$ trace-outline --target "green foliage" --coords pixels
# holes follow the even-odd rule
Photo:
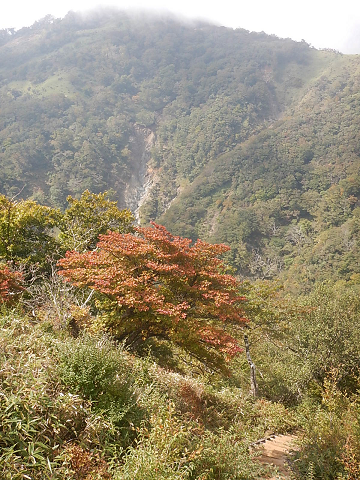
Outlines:
[[[0,338],[0,477],[7,479],[185,479],[189,480],[253,478],[263,474],[248,452],[248,444],[274,431],[283,433],[303,428],[294,477],[345,480],[359,479],[360,448],[359,403],[360,354],[359,293],[360,270],[359,61],[354,57],[312,49],[307,44],[200,23],[190,26],[171,20],[134,18],[118,12],[106,11],[84,17],[70,12],[63,20],[47,17],[27,29],[0,31],[1,118],[0,123],[0,191],[5,194],[0,197],[0,258],[25,270],[26,293],[18,306],[31,313],[31,320],[2,306]],[[151,327],[157,336],[142,347],[152,349],[147,358],[135,358],[106,339],[90,335],[97,311],[88,294],[63,283],[51,269],[50,257],[58,258],[68,249],[85,255],[110,228],[121,235],[131,232],[132,215],[109,200],[108,189],[121,206],[137,207],[146,181],[149,188],[139,213],[142,223],[157,219],[176,235],[231,245],[224,257],[242,276],[263,281],[241,286],[248,301],[241,303],[251,321],[248,334],[262,399],[248,398],[248,365],[244,355],[227,364],[230,379],[210,370],[180,347],[194,341],[194,332],[183,322],[182,335],[175,334],[173,320],[166,325],[181,345],[174,347],[161,338],[159,311],[152,325],[143,310],[138,339]],[[185,303],[192,295],[179,288],[173,295],[164,275],[151,286],[169,302],[179,295]],[[213,329],[218,319],[195,316],[201,325]],[[3,267],[2,289],[8,293],[9,271]],[[199,344],[198,357],[217,349]],[[275,277],[284,282],[284,292],[268,281]],[[115,316],[102,315],[111,331]],[[166,269],[169,263],[164,259],[155,268]],[[133,324],[140,312],[125,319]],[[123,304],[117,304],[115,313],[124,312]],[[149,295],[149,285],[137,293]],[[207,340],[219,341],[206,330]],[[295,413],[284,405],[297,406]],[[118,276],[121,289],[126,282]],[[112,312],[116,301],[109,299]],[[114,277],[110,271],[108,289]],[[229,324],[228,336],[235,334]]]
[[[181,424],[174,414],[173,408],[169,405],[168,411],[163,412],[160,416],[152,418],[151,430],[143,428],[139,436],[137,443],[129,449],[127,454],[124,459],[124,463],[114,475],[114,480],[141,480],[146,478],[153,480],[163,479],[184,480],[190,479],[192,467],[189,461],[187,450],[191,447],[191,429]]]
[[[106,338],[95,339],[86,336],[82,336],[77,339],[59,346],[57,373],[62,383],[68,387],[70,391],[91,400],[95,408],[101,411],[107,410],[113,421],[121,425],[129,426],[130,420],[137,424],[141,416],[140,409],[137,409],[138,421],[136,421],[134,415],[136,400],[130,380],[128,368],[120,351]],[[129,434],[124,430],[125,436]]]
[[[132,230],[131,225],[134,219],[129,210],[120,210],[117,206],[117,202],[108,200],[108,192],[96,194],[85,191],[78,200],[68,196],[69,207],[63,213],[56,209],[41,205],[33,200],[11,200],[0,194],[0,260],[8,262],[14,267],[24,271],[27,282],[27,292],[31,297],[34,283],[37,283],[37,295],[41,290],[39,278],[45,274],[49,275],[48,285],[52,284],[55,277],[54,264],[68,249],[82,251],[95,248],[99,235],[106,233],[110,229],[114,231],[124,233]],[[14,276],[18,275],[14,273],[7,277]]]
[[[250,434],[245,425],[252,426],[255,419],[262,423],[261,416],[265,414],[247,399],[241,399],[238,390],[225,389],[218,391],[202,382],[163,370],[154,365],[147,371],[155,390],[170,397],[171,401],[167,404],[166,408],[160,407],[159,402],[152,407],[153,414],[150,419],[150,425],[140,430],[140,434],[136,444],[129,449],[123,464],[115,474],[115,479],[146,478],[158,479],[162,478],[209,479],[231,478],[238,479],[255,477],[263,470],[260,465],[253,461],[248,449],[248,440],[245,431]],[[253,438],[264,433],[263,425],[251,432]]]
[[[122,451],[133,439],[136,433],[134,425],[138,425],[144,417],[142,407],[137,408],[133,393],[129,391],[128,381],[115,375],[114,368],[124,365],[128,357],[106,340],[83,338],[76,341],[63,335],[61,340],[38,325],[30,324],[26,318],[17,318],[13,312],[1,317],[2,325],[0,339],[2,349],[1,364],[1,391],[0,400],[1,440],[0,470],[2,478],[22,478],[27,475],[34,479],[55,478],[77,479],[81,478],[81,458],[86,459],[88,474],[104,473],[102,478],[109,478],[109,465],[104,458],[109,462],[118,460]],[[87,366],[92,373],[97,375],[97,383],[91,391],[91,381],[86,382],[84,369],[77,385],[72,373],[77,367],[80,375],[81,366],[77,362],[84,350],[91,356],[87,360]],[[91,394],[100,385],[102,390],[95,401],[90,401]],[[109,382],[105,380],[104,371],[109,374]],[[64,358],[65,352],[69,357],[66,364]],[[110,366],[108,358],[114,362]],[[81,390],[80,394],[71,393]]]
[[[316,402],[321,394],[324,380],[332,369],[339,369],[338,385],[340,391],[356,394],[358,388],[360,348],[359,327],[359,298],[356,290],[327,284],[320,285],[310,294],[297,299],[284,297],[283,293],[271,282],[267,281],[244,285],[244,292],[248,300],[246,304],[246,313],[250,321],[248,333],[252,358],[258,370],[258,378],[260,394],[270,399],[282,402],[288,405],[296,405],[309,395]],[[236,370],[246,372],[248,368],[246,359],[239,359],[234,375],[241,375]]]
[[[359,377],[360,369],[360,339],[359,335],[360,327],[359,323],[360,304],[358,294],[354,291],[343,291],[323,285],[318,288],[302,302],[306,312],[299,315],[294,327],[293,335],[298,338],[299,354],[306,358],[313,379],[321,382],[325,377],[327,372],[335,368],[341,368],[338,386],[345,391],[356,391],[357,383],[355,379]]]
[[[139,438],[138,445],[130,449],[123,466],[115,476],[115,480],[136,479],[141,480],[145,478],[154,479],[183,479],[191,480],[195,479],[210,480],[224,478],[230,478],[237,480],[254,477],[264,470],[258,464],[254,463],[249,454],[246,444],[239,442],[233,432],[221,432],[217,434],[208,432],[200,437],[196,433],[196,426],[190,424],[187,428],[180,424],[170,408],[165,418],[158,418],[151,431]]]
[[[60,211],[48,207],[39,205],[35,201],[27,200],[22,200],[18,201],[10,200],[1,194],[0,199],[0,258],[15,263],[21,263],[25,265],[33,264],[38,262],[44,267],[46,262],[46,258],[58,250],[53,229],[58,224],[60,217]]]
[[[253,330],[249,332],[252,357],[257,367],[260,392],[271,400],[254,399],[246,394],[249,388],[247,379],[238,369],[248,372],[245,358],[228,365],[234,373],[232,378],[225,378],[219,373],[199,374],[198,365],[178,350],[172,351],[178,362],[173,364],[178,373],[158,366],[154,361],[158,357],[150,352],[146,358],[133,357],[106,338],[83,334],[74,339],[54,324],[51,329],[49,322],[36,324],[12,312],[2,311],[0,337],[1,386],[0,405],[2,451],[0,463],[4,478],[20,478],[20,472],[35,478],[84,478],[88,475],[117,479],[138,478],[173,478],[196,479],[255,478],[263,472],[247,451],[250,443],[271,433],[289,433],[301,427],[300,449],[296,458],[295,478],[355,479],[358,475],[360,452],[358,389],[358,307],[357,296],[346,290],[336,292],[324,285],[297,306],[276,296],[276,289],[266,282],[247,287],[248,295],[247,313],[253,318]],[[299,404],[295,411],[272,399],[277,399]],[[184,360],[188,374],[180,373]]]
[[[59,375],[63,382],[72,389],[73,393],[80,394],[92,400],[96,401],[101,399],[101,395],[110,390],[121,391],[121,376],[125,376],[126,367],[120,363],[121,358],[114,348],[110,341],[103,338],[99,338],[96,344],[91,337],[82,336],[82,337],[66,344],[60,345],[58,369]],[[123,388],[126,388],[126,382]]]
[[[247,449],[250,442],[265,435],[267,429],[276,427],[270,417],[284,416],[285,411],[264,401],[256,402],[241,393],[240,389],[227,387],[225,378],[218,388],[203,377],[197,379],[159,368],[150,356],[144,359],[133,357],[107,339],[82,335],[75,339],[47,324],[31,322],[15,313],[3,311],[1,316],[0,345],[1,378],[0,413],[1,422],[0,455],[0,470],[2,478],[21,478],[25,475],[35,479],[65,478],[71,480],[86,478],[120,479],[135,478],[172,478],[197,479],[254,478],[262,469],[254,462]]]
[[[209,480],[214,480],[222,478],[231,478],[240,480],[247,478],[253,478],[263,473],[263,468],[258,464],[252,462],[247,443],[236,441],[238,434],[231,430],[228,432],[221,432],[217,435],[210,433],[204,438],[200,448],[203,448],[194,461],[194,471],[195,475],[191,478],[197,478]]]
[[[1,333],[0,338],[2,350],[1,361],[1,392],[0,399],[1,437],[0,471],[3,479],[15,478],[21,480],[26,474],[34,479],[53,478],[53,471],[62,464],[61,447],[65,442],[75,438],[75,432],[84,428],[86,415],[89,415],[89,406],[80,398],[67,392],[63,393],[58,390],[55,381],[51,382],[51,340],[45,335],[39,335],[27,321],[13,313],[1,314]]]
[[[346,478],[355,480],[360,472],[359,468],[360,462],[360,411],[357,397],[352,401],[337,388],[337,377],[339,372],[333,371],[325,381],[321,405],[316,405],[305,403],[299,411],[304,429],[304,434],[300,441],[300,450],[295,463],[298,474],[306,474],[312,478],[325,480]]]
[[[86,190],[78,200],[69,196],[67,199],[68,205],[61,219],[59,240],[63,248],[67,250],[75,250],[81,252],[94,249],[99,238],[99,235],[104,234],[109,230],[121,233],[125,233],[131,230],[131,226],[134,220],[133,216],[129,210],[120,210],[117,206],[117,202],[108,200],[108,192],[94,194]]]
[[[79,200],[85,190],[96,193],[111,189],[121,205],[136,211],[146,183],[148,192],[139,212],[142,224],[155,219],[177,235],[232,245],[227,259],[243,277],[267,279],[280,277],[292,292],[309,291],[312,284],[330,277],[355,284],[360,273],[358,233],[359,158],[358,154],[359,66],[357,58],[311,48],[305,43],[200,23],[196,26],[184,25],[174,20],[131,16],[110,10],[84,17],[71,13],[63,19],[41,22],[13,33],[3,32],[0,48],[0,72],[4,80],[0,93],[4,122],[0,124],[0,190],[11,197],[22,189],[24,197],[65,208],[67,196]],[[63,229],[64,241],[72,248],[81,248],[71,237],[71,230]],[[94,244],[94,238],[82,240]]]
[[[192,120],[192,115],[178,120],[159,147],[166,166],[161,171],[161,178],[153,196],[163,193],[164,200],[162,209],[152,200],[143,207],[145,215],[158,216],[161,222],[177,234],[185,234],[196,240],[197,236],[217,242],[225,242],[232,247],[227,259],[243,276],[263,279],[280,277],[292,292],[309,291],[312,284],[330,277],[355,284],[359,267],[358,222],[359,171],[354,126],[357,122],[357,80],[353,84],[351,79],[357,77],[358,63],[344,57],[328,56],[324,61],[330,62],[325,68],[326,73],[322,79],[308,83],[309,92],[306,97],[294,97],[288,111],[281,120],[271,122],[260,129],[251,128],[251,139],[245,135],[214,155],[207,153],[198,167],[195,161],[190,166],[190,182],[183,187],[183,177],[189,176],[179,167],[188,164],[189,150],[188,145],[196,145],[195,135],[201,137],[208,129],[208,122],[216,129],[218,121],[208,116],[201,121],[201,128],[194,122],[183,134],[183,124]],[[176,154],[172,155],[175,138],[181,133],[181,140],[176,145]],[[344,87],[339,95],[339,77]],[[168,209],[169,197],[174,200]],[[277,85],[279,95],[283,86]],[[150,205],[157,206],[151,213]]]
[[[138,426],[146,417],[147,412],[137,404],[136,388],[134,386],[134,380],[130,374],[127,356],[109,340],[103,337],[94,338],[83,335],[77,339],[58,345],[58,363],[56,369],[58,378],[71,392],[91,401],[94,410],[107,418],[111,423],[113,432],[109,432],[111,439],[111,434],[124,446],[128,445],[135,438],[136,434],[134,425]]]
[[[40,480],[54,478],[53,471],[60,468],[63,458],[57,455],[59,444],[74,437],[73,429],[78,429],[85,420],[86,411],[82,400],[75,396],[69,394],[61,396],[57,399],[50,397],[45,393],[40,394],[32,390],[28,392],[22,392],[15,394],[2,392],[0,407],[0,417],[2,426],[1,433],[0,471],[3,479],[22,479],[26,475]]]

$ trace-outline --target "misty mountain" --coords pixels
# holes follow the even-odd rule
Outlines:
[[[186,24],[168,17],[131,16],[122,12],[107,10],[87,15],[70,13],[62,20],[46,17],[29,28],[0,32],[0,134],[0,191],[8,196],[19,195],[62,208],[68,195],[78,197],[86,188],[96,193],[110,189],[120,206],[132,208],[142,224],[154,219],[179,235],[227,243],[233,248],[227,259],[242,276],[254,278],[280,278],[296,291],[327,278],[342,282],[360,283],[359,231],[360,227],[359,94],[359,57],[312,49],[307,43],[199,22]]]

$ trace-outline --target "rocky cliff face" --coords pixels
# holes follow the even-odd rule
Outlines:
[[[131,161],[131,175],[124,192],[124,203],[134,214],[138,223],[139,221],[139,210],[141,206],[145,201],[153,183],[153,172],[148,168],[148,164],[151,157],[151,150],[155,143],[155,134],[151,129],[138,125],[134,125],[134,134],[130,139]]]

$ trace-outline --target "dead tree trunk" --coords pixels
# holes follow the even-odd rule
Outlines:
[[[247,335],[244,335],[245,348],[247,360],[249,364],[250,368],[250,373],[251,391],[255,399],[257,397],[258,393],[258,386],[256,380],[256,370],[255,365],[252,361],[250,354],[250,350],[249,343]]]

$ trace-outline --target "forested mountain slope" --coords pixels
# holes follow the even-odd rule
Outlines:
[[[275,470],[261,465],[252,447],[275,433],[297,434],[298,448],[291,461],[292,479],[360,479],[360,170],[360,58],[329,51],[317,51],[305,43],[200,23],[185,24],[171,18],[135,16],[107,10],[82,16],[70,12],[62,21],[48,17],[21,31],[0,30],[0,477],[6,479],[210,480],[271,478]],[[135,227],[133,214],[122,207],[130,207],[141,226]]]
[[[193,236],[200,235],[215,241],[229,243],[232,247],[231,262],[241,270],[267,278],[279,274],[296,282],[295,288],[331,277],[335,279],[343,278],[357,283],[359,271],[359,213],[358,202],[360,182],[359,141],[359,69],[357,59],[339,58],[308,90],[298,103],[289,108],[282,118],[208,164],[192,184],[188,185],[161,220],[176,232],[184,231]]]
[[[359,167],[359,57],[312,49],[306,43],[200,23],[186,25],[170,18],[131,17],[115,10],[84,16],[70,13],[62,20],[47,18],[17,32],[2,31],[0,51],[0,134],[0,191],[10,196],[19,193],[47,204],[63,207],[67,195],[79,196],[86,188],[96,193],[110,188],[120,205],[138,210],[142,223],[154,218],[177,234],[231,244],[230,262],[243,276],[267,278],[280,276],[298,288],[329,277],[353,283],[359,282]]]

